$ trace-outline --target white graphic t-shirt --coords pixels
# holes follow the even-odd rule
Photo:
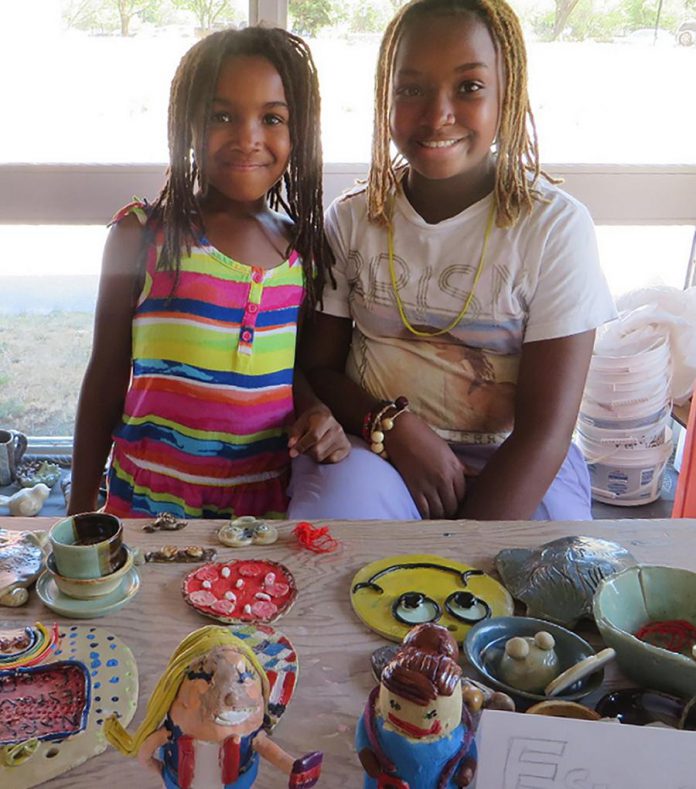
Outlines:
[[[414,336],[401,322],[390,276],[386,229],[368,222],[365,189],[361,188],[334,201],[327,211],[325,227],[336,261],[337,289],[326,288],[323,307],[325,313],[355,321],[346,373],[380,400],[406,395],[413,411],[423,418],[441,437],[455,445],[499,445],[512,430],[517,377],[522,343],[567,336],[593,329],[616,316],[615,306],[599,264],[594,228],[587,209],[559,188],[540,182],[540,199],[529,214],[523,214],[514,228],[491,230],[483,270],[467,313],[448,333],[434,338]],[[480,258],[493,195],[487,196],[458,215],[432,225],[419,216],[399,188],[393,211],[394,263],[398,293],[411,326],[429,332],[447,327],[461,310],[469,294]]]

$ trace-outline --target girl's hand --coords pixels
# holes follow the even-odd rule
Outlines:
[[[386,434],[385,444],[390,460],[404,480],[422,517],[426,519],[455,518],[466,493],[466,469],[446,442],[442,439],[422,420],[410,411],[401,415],[395,422],[394,428]]]
[[[311,752],[296,760],[293,765],[289,778],[289,785],[290,789],[307,789],[316,785],[319,779],[323,758],[322,752]]]
[[[333,416],[328,407],[321,403],[317,403],[304,411],[290,428],[288,445],[291,457],[296,457],[302,454],[307,455],[318,463],[337,463],[350,453],[350,444],[341,426]]]

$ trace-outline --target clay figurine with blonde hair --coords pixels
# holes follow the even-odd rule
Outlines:
[[[476,749],[471,718],[463,700],[457,644],[446,628],[432,623],[418,625],[406,635],[399,650],[383,669],[379,685],[372,691],[356,732],[356,749],[365,773],[364,789],[440,789],[469,786],[473,779],[476,767]]]
[[[167,789],[248,789],[254,785],[261,756],[288,775],[288,788],[307,789],[317,784],[323,758],[320,752],[310,753],[296,760],[269,739],[263,728],[268,725],[267,712],[269,684],[265,671],[251,648],[224,627],[208,626],[191,633],[174,652],[149,701],[144,720],[134,735],[130,735],[114,717],[105,722],[105,731],[108,741],[124,754],[137,757],[142,765],[160,774]]]

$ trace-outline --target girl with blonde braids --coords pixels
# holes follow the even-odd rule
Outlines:
[[[308,789],[317,783],[321,767],[322,753],[314,752],[296,760],[269,739],[263,730],[270,690],[267,676],[252,649],[223,626],[207,626],[188,635],[176,649],[149,700],[144,720],[134,734],[128,733],[114,716],[103,725],[108,742],[127,756],[136,756],[143,766],[160,774],[167,789],[249,789],[257,776],[260,755],[287,774],[291,789]]]
[[[377,71],[372,163],[367,184],[336,200],[326,213],[325,228],[335,259],[336,289],[326,288],[321,309],[300,350],[301,362],[314,389],[353,438],[351,456],[340,466],[321,468],[306,458],[293,461],[290,518],[400,519],[435,518],[514,519],[591,519],[589,477],[582,457],[571,441],[597,327],[616,315],[599,263],[594,230],[588,211],[541,171],[534,121],[527,92],[527,60],[519,19],[504,0],[413,0],[398,12],[383,36]]]

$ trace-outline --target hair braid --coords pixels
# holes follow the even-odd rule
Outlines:
[[[388,25],[381,43],[376,75],[372,159],[368,180],[368,213],[370,221],[385,225],[388,220],[388,202],[396,187],[399,171],[408,163],[399,155],[391,159],[389,121],[391,110],[392,78],[397,49],[405,28],[416,20],[428,15],[472,14],[486,25],[501,60],[503,75],[496,152],[495,194],[497,207],[496,222],[501,228],[514,225],[523,210],[530,210],[537,195],[535,184],[540,176],[554,182],[540,167],[536,127],[528,96],[527,83],[527,58],[523,34],[517,16],[505,0],[413,0],[400,10]]]
[[[194,45],[182,58],[171,85],[168,121],[169,163],[165,183],[153,206],[153,218],[163,226],[164,242],[158,264],[159,268],[175,272],[174,290],[177,284],[181,258],[184,251],[188,254],[200,231],[205,230],[196,195],[198,189],[204,195],[207,187],[206,141],[211,108],[219,71],[226,58],[239,55],[263,57],[271,63],[280,75],[290,111],[289,129],[292,148],[289,163],[282,179],[269,190],[267,197],[271,208],[284,210],[295,223],[287,251],[296,250],[303,262],[308,302],[313,306],[320,298],[327,277],[334,281],[330,267],[333,260],[323,233],[322,151],[320,133],[320,101],[317,73],[309,48],[302,39],[282,29],[251,27],[242,30],[230,29],[211,34]]]

